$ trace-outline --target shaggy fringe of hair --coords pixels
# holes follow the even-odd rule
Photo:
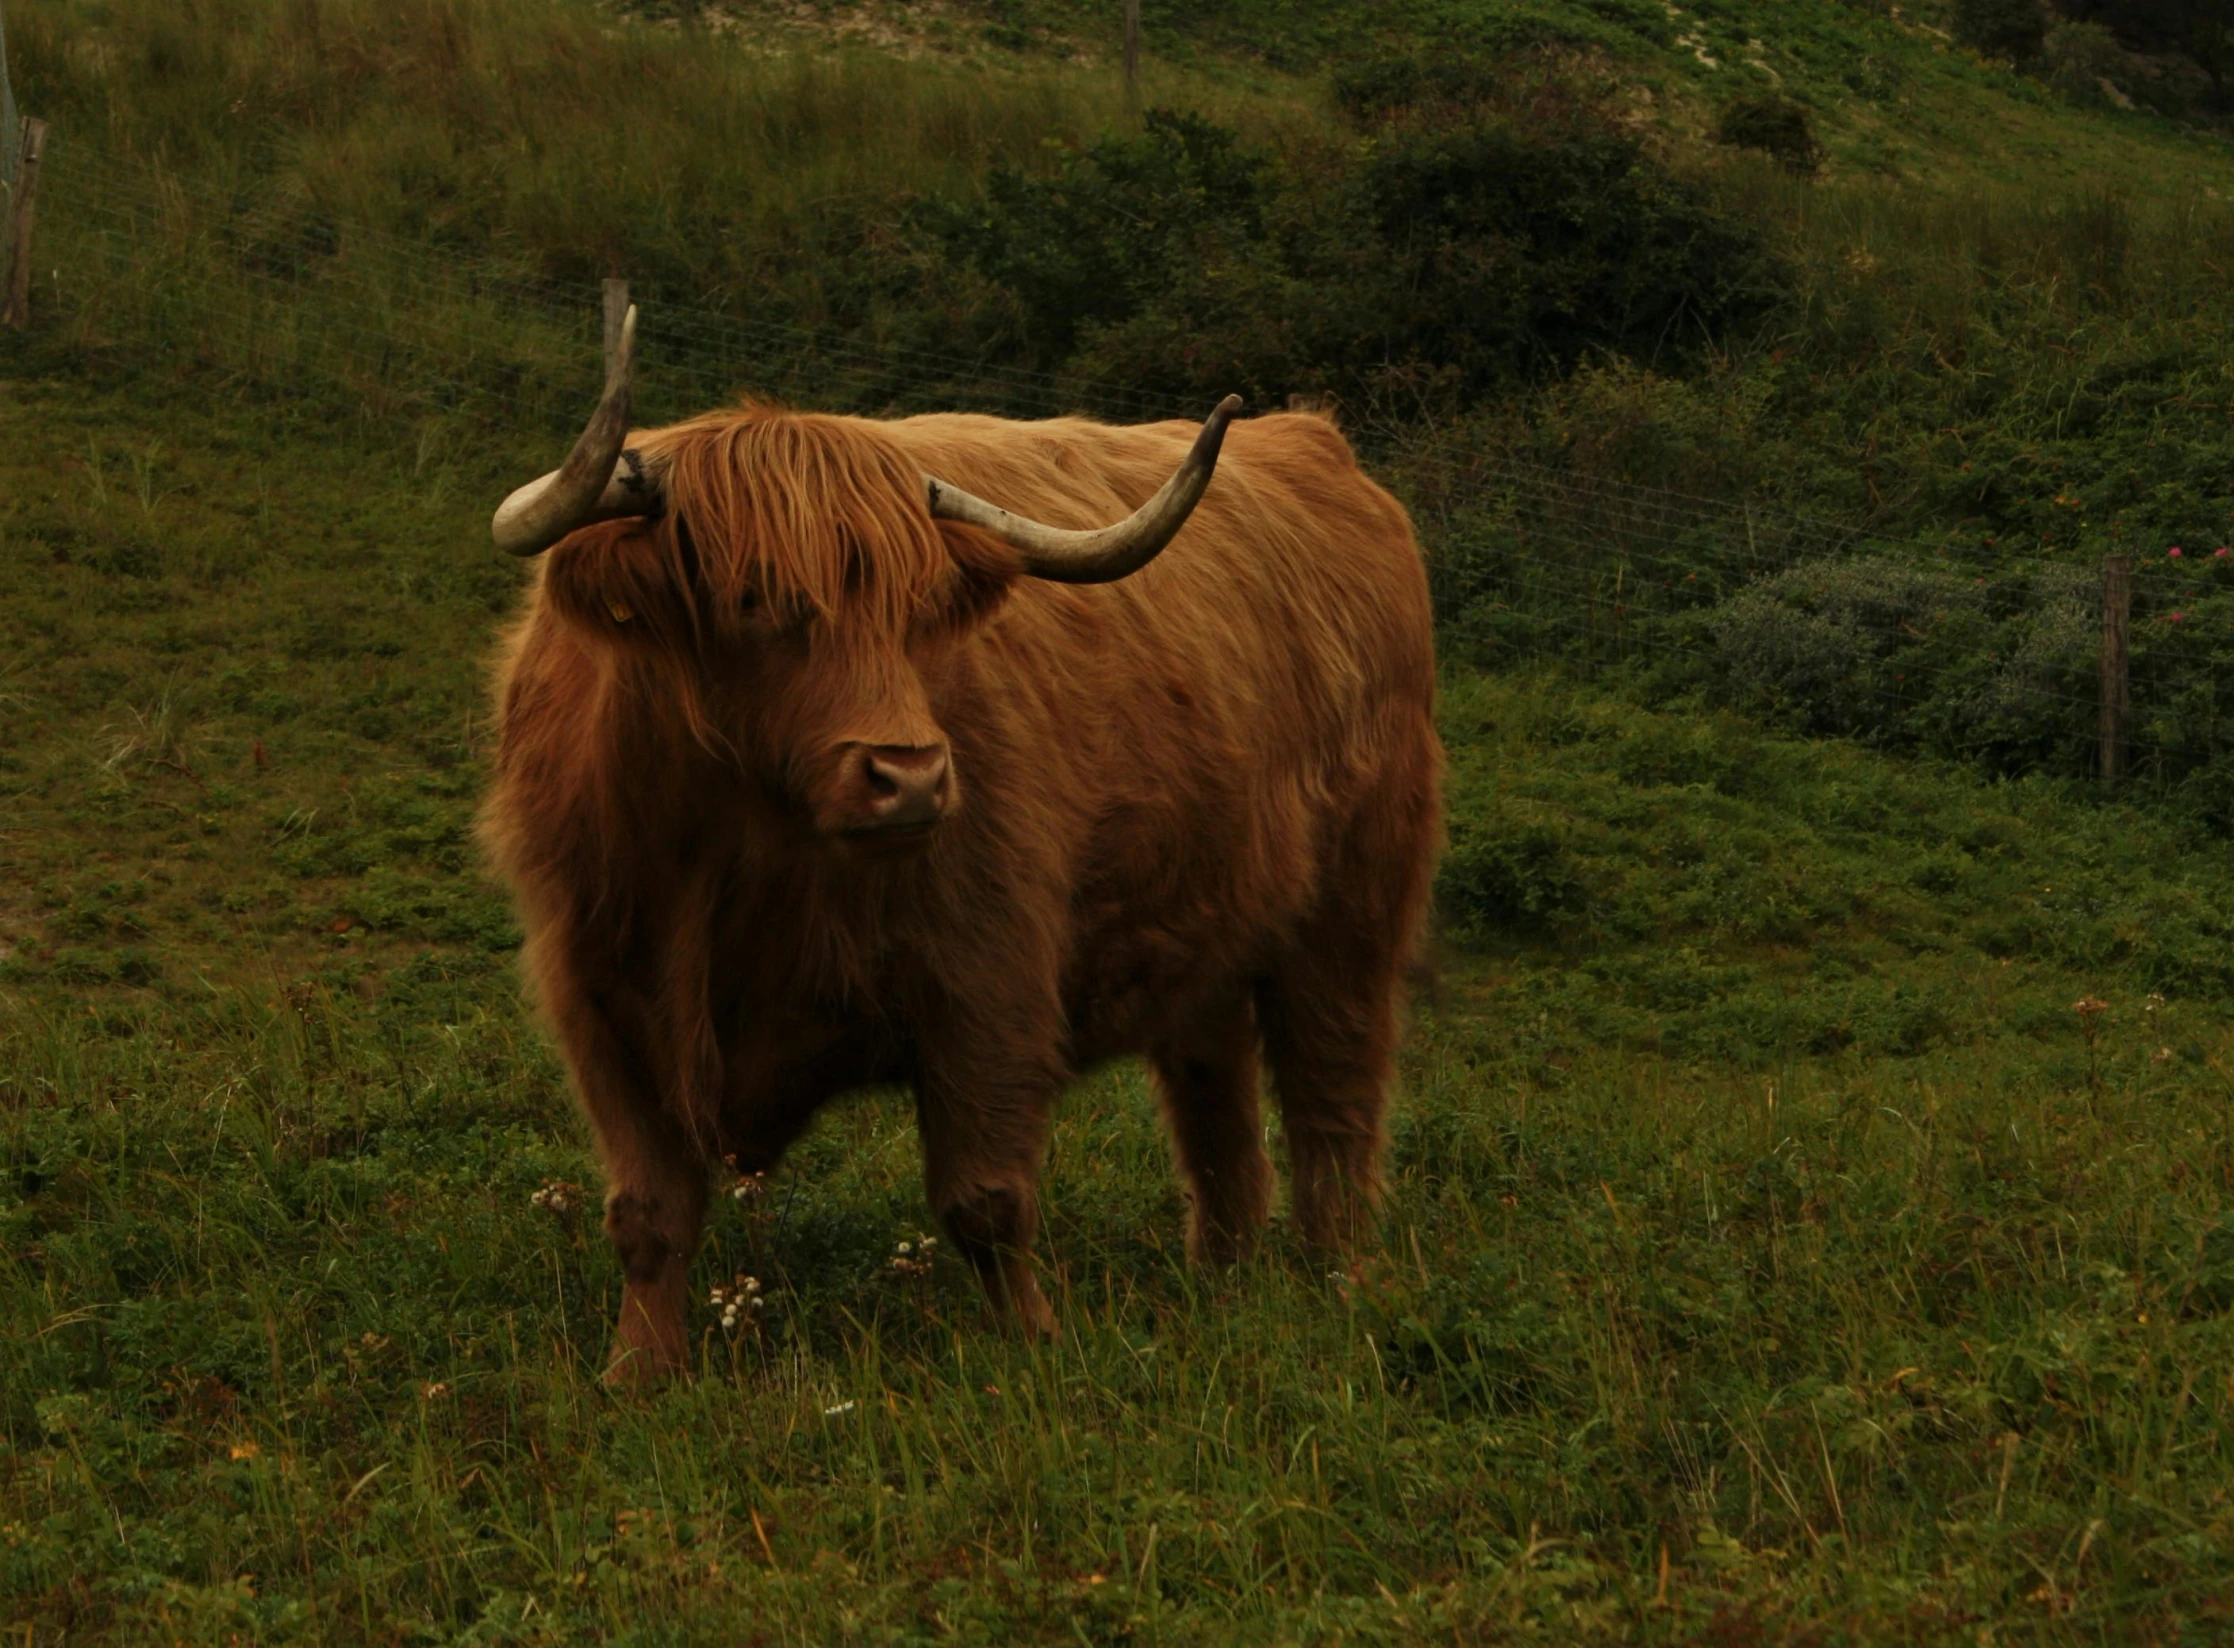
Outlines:
[[[828,618],[842,612],[889,629],[904,627],[950,560],[938,526],[929,513],[922,475],[897,447],[864,421],[791,411],[757,402],[684,422],[642,438],[642,450],[667,460],[665,488],[671,516],[686,522],[706,589],[718,600],[735,601],[748,590],[775,608]]]

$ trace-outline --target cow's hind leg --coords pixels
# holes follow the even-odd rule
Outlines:
[[[1188,1182],[1193,1204],[1189,1233],[1190,1254],[1200,1263],[1225,1266],[1247,1256],[1269,1214],[1272,1174],[1263,1146],[1258,1091],[1257,1033],[1248,999],[1237,997],[1221,1002],[1151,1053],[1150,1061],[1179,1166]]]
[[[1349,1253],[1367,1232],[1378,1197],[1384,1120],[1395,1036],[1394,981],[1342,976],[1316,958],[1296,958],[1259,992],[1266,1029],[1266,1053],[1273,1072],[1288,1151],[1293,1222],[1310,1245],[1336,1253]]]
[[[1437,822],[1431,765],[1408,803],[1402,785],[1380,790],[1374,808],[1358,820],[1326,883],[1322,902],[1257,987],[1258,1016],[1288,1144],[1293,1222],[1307,1243],[1335,1253],[1348,1253],[1368,1233],[1378,1198],[1385,1118],[1404,981],[1414,955],[1427,894]]]

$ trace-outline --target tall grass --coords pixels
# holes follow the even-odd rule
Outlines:
[[[620,271],[705,306],[776,301],[806,318],[863,274],[861,237],[887,202],[920,192],[967,192],[989,162],[1036,167],[1050,146],[1077,142],[1125,119],[1124,90],[1112,70],[911,61],[867,50],[757,51],[696,31],[649,27],[577,0],[189,0],[165,8],[92,8],[72,0],[29,0],[11,13],[20,88],[68,134],[329,226],[358,225],[575,281]],[[1298,98],[1253,95],[1163,69],[1151,72],[1150,95],[1182,97],[1260,126],[1301,117]]]
[[[464,411],[541,429],[566,423],[594,390],[595,340],[586,330],[599,277],[627,275],[645,309],[648,366],[639,405],[653,417],[692,411],[744,387],[857,407],[938,404],[975,380],[1003,380],[1000,361],[971,361],[894,276],[909,252],[893,231],[904,202],[931,194],[968,198],[990,165],[1041,170],[1053,155],[1130,118],[1123,88],[1111,69],[972,65],[840,49],[764,54],[698,31],[648,26],[572,0],[304,0],[195,0],[176,8],[95,8],[65,0],[32,0],[12,11],[18,83],[57,127],[42,238],[42,303],[61,310],[55,343],[139,364],[176,357],[300,394],[343,392],[374,416]],[[1199,103],[1262,134],[1311,117],[1299,95],[1152,67],[1148,94]],[[975,386],[976,402],[1045,413],[1075,399],[1030,379]]]

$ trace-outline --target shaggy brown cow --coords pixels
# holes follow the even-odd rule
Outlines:
[[[564,468],[513,495],[496,520],[505,548],[546,557],[500,668],[501,743],[483,831],[524,915],[527,965],[593,1126],[608,1180],[606,1226],[626,1273],[613,1376],[626,1381],[683,1364],[686,1278],[716,1161],[766,1170],[834,1094],[876,1082],[913,1086],[930,1204],[995,1301],[1029,1331],[1053,1326],[1029,1262],[1051,1105],[1075,1071],[1133,1052],[1147,1055],[1193,1200],[1192,1249],[1205,1262],[1233,1260],[1267,1218],[1272,1184],[1257,1111],[1259,1046],[1274,1080],[1291,1160],[1293,1218],[1309,1241],[1340,1252],[1360,1234],[1373,1204],[1401,980],[1414,949],[1439,829],[1430,613],[1408,519],[1322,418],[1287,414],[1234,425],[1208,495],[1232,401],[1201,429],[943,415],[879,422],[748,405],[638,436],[623,449],[633,314],[603,405]],[[1124,519],[1100,532],[1045,526],[983,502],[962,485],[1056,523]]]

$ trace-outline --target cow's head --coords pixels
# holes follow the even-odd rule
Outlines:
[[[511,494],[492,523],[498,546],[521,557],[553,552],[543,574],[543,598],[566,620],[604,645],[692,670],[691,714],[711,717],[699,733],[722,746],[776,801],[817,833],[874,852],[919,845],[961,801],[963,776],[933,710],[924,672],[1022,576],[1085,584],[1122,578],[1149,562],[1178,532],[1209,482],[1236,397],[1216,409],[1180,469],[1130,518],[1097,531],[1071,531],[1028,520],[911,468],[894,444],[856,421],[753,408],[699,419],[629,441],[627,423],[636,312],[629,310],[599,409],[561,468]]]

